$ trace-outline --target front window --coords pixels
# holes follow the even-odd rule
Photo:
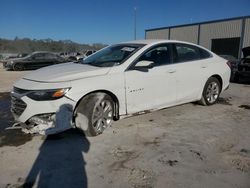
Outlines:
[[[170,49],[170,45],[168,44],[163,44],[165,45],[160,45],[153,48],[148,51],[141,56],[138,60],[138,62],[141,61],[152,61],[154,63],[153,66],[157,66],[169,64],[171,63]]]
[[[84,64],[89,64],[94,66],[103,67],[109,67],[122,64],[124,61],[137,51],[142,47],[145,45],[141,44],[118,44],[120,45],[116,45],[110,46],[99,51],[88,57],[81,62]]]
[[[37,53],[33,55],[32,54],[32,58],[36,60],[43,60],[45,57],[45,53]]]

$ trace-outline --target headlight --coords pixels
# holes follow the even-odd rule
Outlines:
[[[38,101],[55,100],[63,97],[70,89],[71,88],[65,88],[61,89],[45,90],[41,90],[33,91],[27,94],[28,97],[34,100]]]
[[[8,64],[8,66],[13,64],[13,61],[7,61],[6,63],[6,67]]]

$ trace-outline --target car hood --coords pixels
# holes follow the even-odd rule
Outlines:
[[[244,58],[247,58],[245,57],[250,56],[250,46],[248,47],[246,47],[242,49],[243,54]]]
[[[21,62],[27,60],[26,57],[22,57],[24,58],[12,58],[5,61],[14,62]]]
[[[57,65],[50,66],[36,70],[24,76],[23,79],[25,79],[40,82],[63,82],[75,80],[84,78],[89,77],[104,75],[108,73],[110,69],[110,67],[97,67],[85,64],[75,63],[71,62],[73,63],[65,63]]]

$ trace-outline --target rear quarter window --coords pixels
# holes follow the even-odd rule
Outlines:
[[[200,52],[200,58],[203,59],[204,59],[212,57],[212,54],[211,54],[207,51],[203,49],[199,48]]]

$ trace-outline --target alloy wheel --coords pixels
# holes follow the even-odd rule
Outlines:
[[[211,82],[211,84],[210,82],[207,88],[206,94],[206,98],[209,103],[214,103],[217,99],[219,95],[220,89],[219,85],[217,85],[219,84],[215,82]]]
[[[111,125],[112,121],[113,111],[112,103],[108,100],[103,100],[95,107],[92,119],[93,125],[97,133],[102,133],[107,127]]]

